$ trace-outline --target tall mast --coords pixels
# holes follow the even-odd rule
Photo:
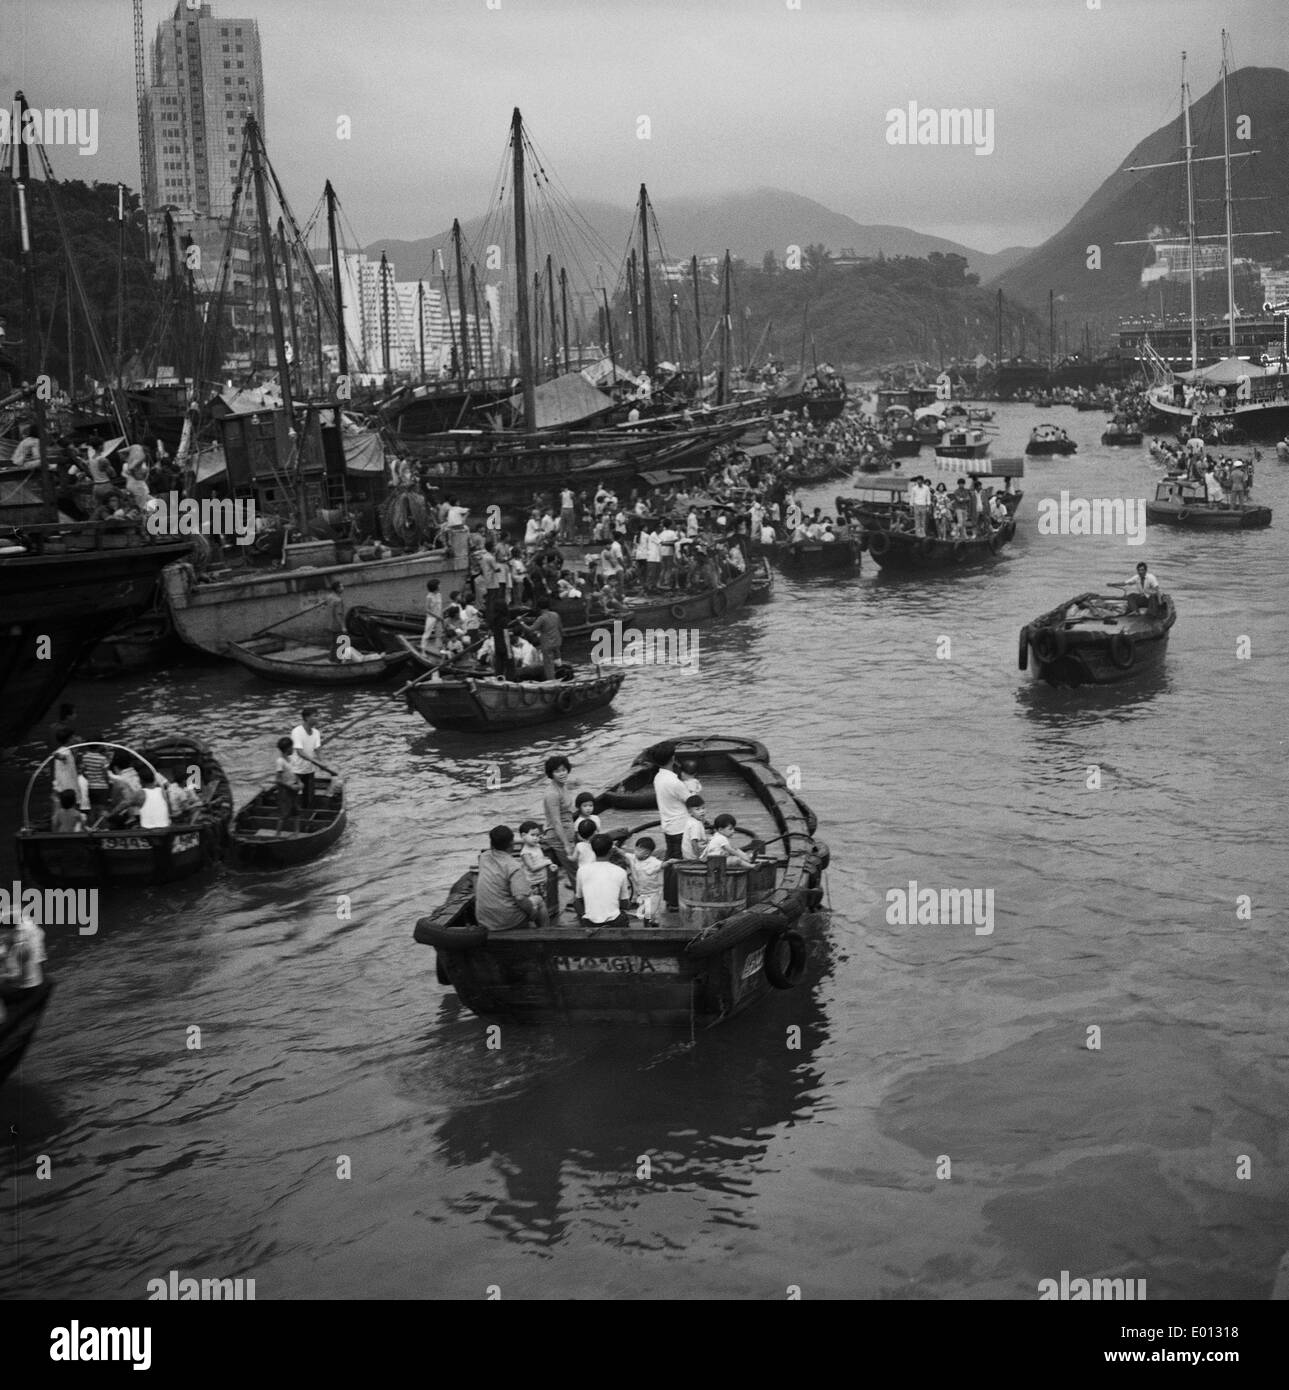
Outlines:
[[[123,386],[123,360],[124,338],[125,261],[126,239],[124,198],[125,194],[125,185],[118,182],[118,263],[117,286],[115,375],[117,389],[121,390]]]
[[[1186,52],[1182,52],[1182,94],[1185,158],[1187,183],[1187,222],[1189,257],[1191,371],[1197,370],[1198,365],[1197,318],[1197,296],[1195,203],[1193,173],[1193,152],[1189,92],[1185,74]]]
[[[679,305],[678,296],[673,293],[670,300],[669,322],[670,334],[670,355],[673,363],[678,364],[680,356],[679,347]]]
[[[533,298],[534,312],[533,316],[534,330],[534,358],[538,371],[542,370],[543,354],[543,341],[540,278],[540,272],[534,272],[533,279]]]
[[[289,437],[296,441],[296,464],[299,483],[299,519],[302,526],[307,518],[307,504],[299,453],[300,443],[295,434],[289,367],[286,357],[284,329],[273,255],[273,240],[270,234],[263,163],[264,153],[258,126],[253,114],[246,118],[251,149],[252,165],[260,237],[266,274],[279,382]]]
[[[606,289],[602,285],[601,290],[603,305],[606,344],[611,364],[614,370],[616,385],[616,358],[612,318]]]
[[[381,329],[382,351],[385,385],[388,389],[391,373],[391,356],[388,287],[388,278],[389,268],[386,253],[383,249],[380,264],[381,302]]]
[[[420,379],[423,384],[426,378],[425,354],[424,315],[424,286],[423,279],[418,279],[417,292],[417,305]]]
[[[472,263],[470,269],[470,284],[475,323],[475,337],[476,355],[480,379],[485,380],[487,375],[483,348],[480,305],[475,264]]]
[[[470,356],[464,275],[463,271],[460,220],[454,219],[452,234],[454,248],[461,344],[460,377],[462,382],[468,381],[470,374]]]
[[[639,335],[638,294],[637,261],[635,248],[632,248],[628,260],[628,282],[629,314],[631,334],[632,360],[633,368],[639,368],[641,357]]]
[[[996,352],[995,367],[1001,364],[1002,356],[1003,296],[1003,292],[1000,288],[997,292],[996,325]]]
[[[338,340],[339,370],[341,376],[348,376],[348,365],[346,335],[344,321],[338,244],[336,233],[336,198],[332,184],[327,180],[324,191],[327,207],[328,234],[333,283],[333,294]]]
[[[731,280],[732,272],[730,254],[727,248],[724,259],[723,270],[723,298],[721,330],[720,372],[719,376],[717,405],[722,405],[728,402],[731,355]]]
[[[552,370],[551,374],[553,378],[560,374],[559,357],[559,335],[556,317],[555,294],[555,282],[551,255],[547,254],[545,268],[549,306],[550,330],[550,351]]]
[[[284,270],[284,281],[287,299],[290,334],[290,348],[293,359],[299,359],[300,347],[289,245],[287,241],[284,218],[278,217],[278,235]]]
[[[536,413],[533,359],[528,297],[525,186],[522,115],[517,106],[512,113],[512,174],[514,205],[515,239],[516,327],[520,361],[520,370],[524,407],[524,430],[529,433],[536,433]]]
[[[570,370],[569,331],[567,285],[567,275],[565,267],[561,267],[560,274],[560,288],[562,323],[562,337],[564,368],[566,375]]]
[[[1230,123],[1228,104],[1228,80],[1227,35],[1224,29],[1221,33],[1222,51],[1222,83],[1225,187],[1224,191],[1228,304],[1228,343],[1231,356],[1235,355],[1235,313],[1231,176]]]
[[[703,385],[703,343],[697,258],[695,253],[691,258],[691,276],[693,292],[696,340],[696,368],[699,390]]]
[[[648,230],[649,205],[646,187],[642,182],[640,189],[639,201],[641,228],[641,261],[640,272],[643,278],[645,368],[652,380],[657,367]]]

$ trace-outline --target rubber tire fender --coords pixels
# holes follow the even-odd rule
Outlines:
[[[577,702],[576,693],[571,689],[566,689],[560,691],[555,700],[555,708],[559,713],[566,714],[572,711]]]
[[[806,942],[800,933],[794,930],[786,929],[776,934],[766,945],[763,960],[763,969],[769,983],[775,988],[781,990],[789,989],[799,983],[805,973],[808,957]],[[786,965],[781,965],[777,953],[782,944],[787,946],[788,954]]]
[[[966,560],[968,552],[968,547],[966,541],[960,539],[954,542],[951,554],[952,561],[956,564],[962,564]]]
[[[671,617],[676,620],[679,621],[685,618],[687,614],[687,608],[682,604],[677,603],[672,605],[669,611]]]
[[[1041,664],[1049,664],[1060,658],[1065,649],[1064,634],[1052,628],[1043,628],[1031,636],[1031,640],[1035,656]]]
[[[713,594],[712,601],[713,614],[717,617],[721,617],[726,613],[729,607],[729,602],[728,597],[723,591],[719,590]]]
[[[865,532],[865,538],[870,555],[877,557],[885,554],[890,548],[890,539],[888,534],[882,531]]]
[[[1136,657],[1136,649],[1131,637],[1127,633],[1120,631],[1112,636],[1108,645],[1108,654],[1112,663],[1120,670],[1128,670],[1134,665]]]
[[[1028,625],[1020,630],[1018,657],[1018,667],[1022,672],[1028,669],[1028,660],[1030,633]]]
[[[1180,522],[1188,519],[1191,514],[1190,509],[1183,507],[1178,510],[1177,518]]]

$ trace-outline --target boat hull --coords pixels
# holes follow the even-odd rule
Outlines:
[[[468,732],[481,732],[528,727],[557,719],[576,717],[610,705],[625,678],[626,672],[613,672],[566,681],[508,682],[487,678],[460,680],[425,681],[407,688],[407,706],[436,728]]]
[[[0,557],[0,747],[20,742],[44,714],[90,650],[123,621],[144,613],[152,605],[161,569],[189,552],[187,540],[136,544],[106,544],[84,549],[69,549]],[[104,530],[98,538],[107,542],[112,533]]]
[[[1270,526],[1272,517],[1271,509],[1263,506],[1249,506],[1239,509],[1205,504],[1197,505],[1192,502],[1185,506],[1169,502],[1148,501],[1146,505],[1147,524],[1167,525],[1184,528],[1228,530],[1255,529]]]
[[[247,669],[264,678],[283,683],[334,686],[348,686],[377,683],[407,666],[411,658],[406,654],[380,653],[349,661],[332,661],[326,648],[306,648],[269,639],[252,639],[247,644],[231,643],[227,654]]]
[[[428,578],[439,578],[444,591],[464,586],[467,572],[465,535],[453,535],[451,548],[388,559],[310,569],[278,570],[210,584],[198,583],[190,565],[172,565],[163,572],[163,588],[176,631],[185,643],[214,656],[227,656],[230,643],[243,643],[270,627],[291,621],[290,634],[302,642],[330,645],[331,635],[323,606],[331,578],[338,579],[344,587],[345,602],[386,609],[413,609],[423,605]]]
[[[989,537],[978,536],[960,540],[919,537],[907,532],[869,531],[864,532],[866,548],[874,561],[883,571],[902,572],[963,569],[994,561],[1015,533],[1015,522],[1009,520]]]
[[[302,829],[302,833],[281,835],[256,833],[276,828],[278,815],[274,790],[270,788],[259,793],[237,813],[230,832],[229,859],[236,868],[270,870],[294,866],[318,857],[338,841],[348,823],[343,789],[315,792],[313,819],[318,822],[317,830]]]
[[[1178,617],[1172,599],[1164,595],[1161,610],[1153,614],[1145,610],[1125,611],[1121,599],[1106,599],[1090,594],[1081,596],[1031,622],[1020,633],[1020,657],[1023,669],[1029,669],[1036,678],[1059,688],[1114,684],[1156,673],[1164,666],[1170,633]],[[1104,609],[1078,621],[1068,621],[1071,605],[1080,605],[1087,599],[1106,605]]]
[[[776,989],[790,988],[801,976],[802,959],[790,973],[794,953],[808,950],[802,928],[812,929],[828,852],[813,836],[813,819],[769,763],[764,747],[753,741],[719,736],[675,739],[675,752],[711,785],[719,781],[724,798],[740,794],[757,808],[788,849],[783,864],[762,863],[747,872],[747,897],[713,913],[700,927],[663,916],[662,925],[587,929],[575,925],[486,933],[473,920],[473,871],[460,878],[439,911],[417,922],[414,939],[436,948],[440,979],[453,987],[467,1006],[480,1015],[532,1022],[709,1025],[735,1015]],[[657,810],[652,788],[658,748],[641,753],[626,776],[595,799],[598,808]]]
[[[167,779],[187,782],[194,768],[198,770],[205,803],[195,816],[162,829],[146,829],[136,826],[56,834],[34,819],[20,827],[14,840],[22,877],[42,886],[63,888],[138,887],[171,883],[194,875],[214,865],[224,854],[232,812],[231,791],[223,769],[205,746],[184,737],[142,747],[140,754]]]

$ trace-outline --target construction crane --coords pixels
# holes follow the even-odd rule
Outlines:
[[[148,124],[146,117],[147,106],[143,13],[143,0],[133,0],[133,17],[137,115],[140,167],[140,201],[145,213],[149,211],[147,200],[152,183],[150,176],[151,157]]]

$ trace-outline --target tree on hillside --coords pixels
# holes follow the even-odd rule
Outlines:
[[[831,265],[831,251],[822,243],[813,243],[806,246],[803,253],[803,268],[812,274],[819,275],[825,272]]]
[[[763,274],[770,275],[778,274],[780,267],[773,249],[766,251],[763,257],[761,269]]]

